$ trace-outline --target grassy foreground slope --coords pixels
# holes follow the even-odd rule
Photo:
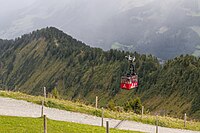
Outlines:
[[[42,133],[43,131],[43,118],[28,118],[22,117],[4,116],[0,116],[0,132],[3,133]],[[82,124],[66,122],[62,122],[48,119],[47,122],[47,129],[48,133],[101,133],[105,132],[105,128],[103,127],[94,126]],[[110,132],[113,133],[141,133],[139,132],[131,131],[112,129],[110,129]]]
[[[65,100],[61,100],[49,98],[47,98],[46,106],[49,107],[61,109],[69,111],[78,112],[84,113],[97,116],[101,116],[102,110],[96,108],[89,105],[86,105],[82,103],[78,102],[73,102]],[[131,120],[154,125],[156,121],[156,117],[151,115],[145,114],[143,117],[143,119],[141,119],[141,115],[138,115],[132,112],[126,113],[128,112],[120,112],[114,111],[104,110],[104,116],[108,118],[111,118],[124,120]],[[200,122],[187,121],[187,125],[188,126],[184,127],[184,121],[180,119],[171,118],[166,116],[167,117],[163,117],[159,116],[159,126],[174,128],[184,129],[200,131]],[[27,101],[32,102],[37,104],[41,104],[41,102],[43,99],[43,97],[39,96],[33,96],[17,92],[12,92],[0,91],[0,96],[13,98]]]

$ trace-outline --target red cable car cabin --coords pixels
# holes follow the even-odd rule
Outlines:
[[[130,76],[123,76],[121,77],[121,81],[120,88],[128,90],[130,90],[134,88],[137,88],[138,86],[138,76],[137,75],[134,75]]]

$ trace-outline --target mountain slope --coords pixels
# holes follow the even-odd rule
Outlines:
[[[184,114],[184,112],[187,112],[194,117],[199,117],[199,112],[200,106],[199,102],[200,98],[199,96],[200,92],[199,85],[200,85],[199,81],[200,69],[200,59],[192,56],[187,56],[183,57],[184,56],[173,59],[175,60],[168,61],[160,71],[156,79],[152,85],[149,90],[148,90],[144,93],[144,97],[148,97],[151,96],[150,100],[144,102],[148,105],[157,110],[170,112],[175,115],[180,114]],[[176,110],[175,112],[172,110]]]
[[[192,56],[181,56],[169,61],[162,66],[161,66],[156,58],[150,55],[141,55],[134,53],[137,60],[136,62],[137,72],[140,78],[140,85],[136,96],[134,89],[133,91],[127,91],[119,89],[120,77],[127,71],[128,65],[126,60],[124,59],[125,55],[133,55],[133,53],[123,52],[114,50],[106,51],[96,48],[91,48],[88,46],[57,29],[52,27],[36,31],[25,35],[12,41],[1,41],[0,46],[4,48],[0,56],[1,67],[0,72],[0,83],[5,85],[12,89],[36,95],[42,95],[43,93],[42,87],[47,86],[47,92],[50,93],[56,87],[61,97],[72,100],[82,100],[89,103],[94,103],[95,96],[98,95],[100,106],[106,106],[109,100],[113,100],[116,104],[121,106],[129,100],[138,96],[140,96],[146,108],[147,108],[152,112],[164,112],[175,117],[180,116],[186,112],[193,118],[200,118],[199,113],[200,106],[199,101],[199,97],[200,91],[198,87],[200,79],[199,74],[200,59]]]
[[[1,71],[3,75],[2,78],[2,82],[6,82],[9,86],[13,86],[30,93],[39,94],[43,91],[38,88],[47,84],[50,92],[55,86],[66,88],[69,88],[63,91],[64,95],[69,90],[70,94],[68,93],[71,97],[76,97],[76,92],[82,92],[84,87],[84,93],[90,92],[90,89],[96,88],[98,90],[104,88],[104,90],[114,88],[113,85],[117,85],[121,74],[126,71],[127,66],[126,62],[121,64],[122,60],[123,60],[125,55],[130,53],[118,52],[113,50],[105,52],[100,49],[96,48],[91,48],[56,29],[51,27],[25,35],[20,38],[16,39],[12,45],[12,48],[5,50],[1,58],[4,66],[5,66]],[[93,77],[96,80],[94,81],[89,80]],[[115,92],[120,90],[116,88]],[[103,84],[106,80],[107,84]],[[99,81],[100,78],[103,81]],[[124,68],[121,70],[122,66]],[[114,81],[115,83],[111,82]]]

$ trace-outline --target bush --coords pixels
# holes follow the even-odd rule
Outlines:
[[[111,110],[115,111],[115,104],[113,99],[109,101],[107,106],[109,110]]]
[[[132,99],[125,104],[124,106],[124,110],[127,111],[134,111],[134,113],[140,114],[142,109],[142,105],[141,101],[139,97],[135,98],[137,99]]]
[[[120,106],[115,106],[115,110],[119,112],[123,112],[124,110],[124,108]]]
[[[52,90],[52,96],[55,98],[59,98],[59,93],[56,87]]]
[[[100,110],[95,110],[91,113],[96,116],[101,117],[102,113]]]

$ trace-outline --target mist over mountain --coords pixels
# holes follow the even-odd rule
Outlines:
[[[59,2],[55,0],[32,0],[33,4],[29,5],[14,9],[4,16],[0,15],[1,22],[0,25],[0,38],[12,38],[17,37],[23,34],[42,27],[50,26],[54,26],[59,28],[76,38],[92,46],[100,47],[106,50],[111,48],[116,49],[134,51],[141,53],[149,53],[163,59],[169,59],[181,54],[192,54],[198,56],[200,55],[200,7],[199,9],[200,0],[108,0],[110,1],[104,0],[59,0]]]

